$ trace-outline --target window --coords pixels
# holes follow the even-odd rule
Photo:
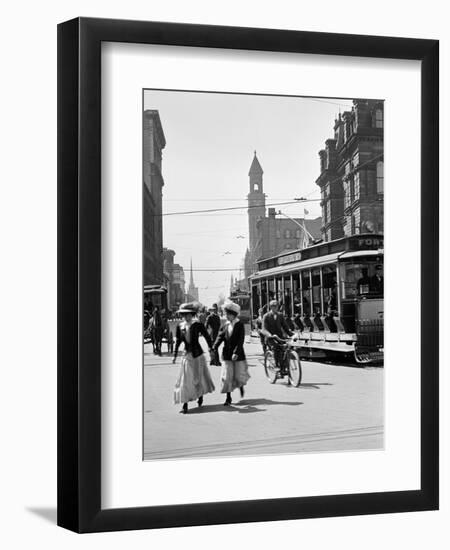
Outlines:
[[[290,229],[286,229],[285,232],[285,238],[287,239],[291,238],[291,231]]]
[[[327,266],[323,268],[323,290],[324,308],[326,313],[336,315],[338,310],[337,279],[336,266],[335,265],[331,266]]]
[[[383,288],[384,284],[383,271],[383,259],[380,257],[373,261],[365,261],[358,263],[348,263],[342,264],[340,270],[341,278],[342,300],[351,299],[357,296],[361,296],[368,295],[372,296],[383,297]]]
[[[313,315],[322,315],[322,308],[321,285],[321,279],[320,268],[312,269],[312,277],[313,311]],[[319,325],[319,329],[321,328]],[[318,320],[315,321],[318,322]]]
[[[284,309],[284,314],[288,316],[289,317],[291,317],[292,313],[291,292],[291,284],[290,275],[286,275],[288,276],[284,276],[284,295],[283,299]]]
[[[301,238],[301,231],[302,230],[298,229],[296,231],[296,238]]]
[[[382,194],[384,193],[384,165],[383,161],[377,162],[376,169],[377,191],[377,193]]]
[[[356,173],[354,179],[354,198],[355,200],[359,200],[360,196],[360,174],[358,173]]]
[[[350,183],[347,179],[345,182],[344,180],[344,207],[346,208],[350,206],[351,202],[350,185]]]
[[[304,270],[301,275],[302,285],[302,299],[303,315],[311,315],[311,305],[310,282],[310,275],[309,270]]]
[[[383,128],[383,113],[382,109],[376,109],[375,114],[375,127],[378,128]]]
[[[254,183],[253,190],[255,191],[259,191],[259,185],[258,183]]]
[[[281,238],[281,233],[279,229],[277,229],[276,232],[276,238]]]

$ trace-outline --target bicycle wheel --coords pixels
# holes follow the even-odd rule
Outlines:
[[[264,357],[264,364],[265,372],[266,376],[270,382],[270,383],[274,384],[278,377],[278,370],[276,364],[275,356],[273,350],[267,350]]]
[[[299,359],[298,355],[294,350],[290,350],[287,357],[288,361],[289,379],[292,385],[296,387],[300,386],[302,378],[302,372],[301,363]]]

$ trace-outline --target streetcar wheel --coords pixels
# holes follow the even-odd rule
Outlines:
[[[265,352],[264,360],[264,364],[265,372],[266,376],[270,382],[270,383],[274,384],[278,377],[278,371],[277,367],[274,353],[270,350]]]
[[[301,363],[299,359],[298,354],[294,351],[290,351],[288,355],[289,367],[289,379],[292,385],[296,387],[300,386],[302,378],[302,372]]]

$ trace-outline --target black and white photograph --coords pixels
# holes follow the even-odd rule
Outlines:
[[[153,460],[383,450],[385,437],[384,320],[384,100],[379,98],[349,98],[292,96],[153,89],[144,89],[142,111],[143,247],[143,460]]]

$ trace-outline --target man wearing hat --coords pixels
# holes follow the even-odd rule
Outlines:
[[[209,307],[209,314],[206,320],[206,327],[211,337],[212,341],[215,342],[219,332],[221,325],[221,320],[218,314],[218,307],[215,302],[210,309]],[[217,352],[213,352],[213,355],[211,359],[210,365],[221,366],[220,360]]]
[[[263,316],[263,327],[262,332],[266,338],[267,341],[273,344],[279,339],[285,339],[294,333],[290,329],[283,314],[278,311],[278,303],[275,299],[269,302],[269,311]],[[275,351],[277,363],[278,363],[277,351],[279,346],[275,346]]]
[[[224,343],[222,355],[223,362],[221,374],[221,393],[226,393],[227,396],[224,405],[228,406],[232,403],[231,393],[234,389],[239,388],[241,397],[244,397],[244,386],[250,377],[248,371],[248,367],[244,350],[245,330],[243,323],[239,320],[240,307],[238,304],[228,301],[223,305],[228,322],[221,328],[212,349],[217,352],[220,345]]]

